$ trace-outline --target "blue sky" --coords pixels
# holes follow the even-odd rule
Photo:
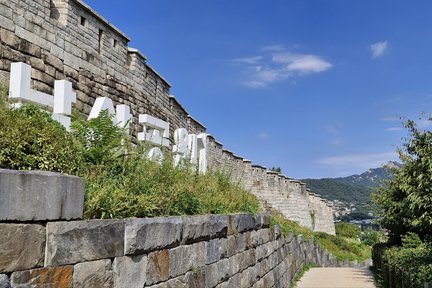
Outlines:
[[[421,112],[429,112],[432,104],[432,30],[432,1],[312,0],[281,0],[271,1],[237,0],[204,1],[200,0],[116,1],[85,0],[89,5],[132,38],[130,46],[138,49],[148,57],[148,62],[172,84],[171,94],[175,95],[192,116],[199,120],[228,150],[267,167],[280,166],[286,175],[296,178],[340,177],[362,172],[397,158],[396,148],[401,146],[406,135],[400,116],[417,119]]]

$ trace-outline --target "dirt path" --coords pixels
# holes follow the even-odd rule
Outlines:
[[[304,274],[304,275],[301,279],[297,284],[297,288],[375,288],[374,279],[372,274],[369,270],[365,268],[361,269],[349,268],[312,268]]]

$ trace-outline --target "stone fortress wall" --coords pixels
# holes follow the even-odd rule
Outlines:
[[[271,226],[269,214],[199,215],[195,216],[91,220],[82,220],[84,200],[84,181],[79,177],[50,172],[30,171],[19,171],[0,169],[0,247],[0,287],[81,287],[131,288],[138,287],[161,288],[172,287],[219,288],[232,287],[257,288],[290,287],[296,274],[307,264],[322,266],[364,267],[371,264],[369,260],[361,263],[336,260],[334,256],[323,250],[312,240],[306,240],[302,236],[282,235],[279,225]]]
[[[80,0],[1,0],[0,5],[0,80],[7,83],[12,62],[25,62],[32,66],[32,88],[52,95],[55,80],[66,79],[72,83],[77,95],[76,109],[88,115],[97,96],[112,98],[115,104],[125,104],[129,106],[133,115],[132,130],[133,136],[140,132],[137,120],[139,114],[148,114],[170,123],[170,135],[179,127],[186,128],[191,134],[206,132],[206,128],[189,114],[169,91],[171,85],[149,65],[146,58],[140,51],[128,47],[129,38]],[[282,175],[268,171],[265,167],[257,166],[227,150],[212,137],[208,137],[208,162],[211,169],[220,169],[230,174],[233,180],[238,182],[255,194],[265,206],[279,211],[287,217],[315,231],[322,231],[335,234],[331,208],[321,199],[306,189],[305,184]]]

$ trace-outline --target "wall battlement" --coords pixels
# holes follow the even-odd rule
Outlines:
[[[139,114],[148,114],[170,123],[170,131],[172,136],[175,129],[182,127],[194,134],[206,132],[205,126],[191,116],[175,97],[169,93],[170,83],[148,64],[146,57],[139,50],[128,47],[129,38],[122,32],[80,0],[9,0],[0,2],[0,81],[8,82],[11,62],[25,62],[32,66],[32,88],[52,95],[55,80],[66,79],[72,83],[77,96],[76,110],[88,115],[97,97],[109,97],[117,104],[125,104],[130,107],[133,118],[131,130],[133,135],[141,132],[137,120]],[[208,137],[208,156],[210,168],[222,170],[230,174],[233,180],[238,182],[251,191],[267,206],[280,211],[288,218],[317,231],[322,231],[335,234],[331,209],[319,198],[308,193],[304,184],[282,175],[269,173],[265,167],[257,166],[227,150],[212,137]]]

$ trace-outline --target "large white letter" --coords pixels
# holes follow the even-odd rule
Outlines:
[[[173,152],[175,153],[174,160],[174,165],[176,166],[180,164],[182,159],[186,158],[189,154],[188,144],[188,131],[184,128],[180,128],[175,130],[174,135],[174,141],[175,145],[173,145]]]
[[[123,105],[117,105],[116,108],[116,116],[117,126],[121,128],[125,128],[126,126],[126,133],[129,134],[129,128],[130,124],[129,121],[132,117],[132,115],[130,112],[130,107],[127,105],[121,104]]]
[[[207,134],[205,133],[199,133],[197,137],[198,141],[199,161],[199,172],[203,174],[207,172]]]
[[[95,101],[91,111],[88,117],[88,120],[92,119],[97,118],[102,111],[107,110],[109,115],[115,115],[115,112],[112,100],[110,98],[106,97],[97,97]]]
[[[71,121],[70,117],[72,110],[72,103],[76,103],[76,93],[73,92],[72,87],[72,83],[65,80],[59,80],[55,81],[54,92],[54,98],[53,113],[52,117],[59,122],[69,131],[70,129]]]
[[[139,114],[139,123],[143,123],[143,132],[138,133],[138,141],[148,141],[156,145],[169,146],[169,123],[154,117],[147,114]]]
[[[72,83],[65,80],[56,80],[54,85],[54,97],[51,95],[31,89],[31,65],[20,62],[18,63],[12,63],[11,67],[10,86],[9,99],[13,102],[12,106],[16,108],[20,107],[24,103],[32,103],[41,106],[46,109],[48,108],[53,110],[52,118],[61,123],[69,132],[70,128],[71,119],[70,119],[72,103],[76,103],[76,95],[72,90]]]

